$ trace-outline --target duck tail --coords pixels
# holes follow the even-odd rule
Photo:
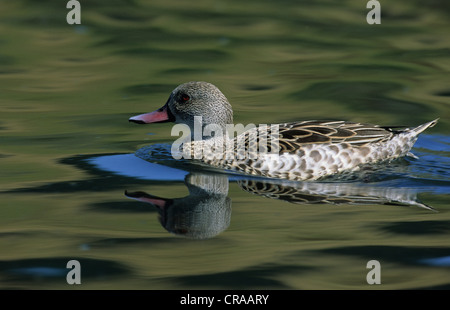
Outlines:
[[[417,135],[419,134],[428,128],[432,127],[436,125],[439,119],[439,118],[434,120],[410,129],[412,131]]]

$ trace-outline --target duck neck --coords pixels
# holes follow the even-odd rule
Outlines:
[[[228,130],[228,126],[223,123],[205,123],[200,116],[199,117],[194,117],[194,123],[190,126],[191,134],[191,140],[194,141],[217,139],[228,139],[229,135]]]

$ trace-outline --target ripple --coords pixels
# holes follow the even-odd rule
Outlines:
[[[300,91],[292,92],[288,98],[302,98],[302,100],[329,100],[340,104],[360,113],[373,113],[375,106],[378,111],[395,116],[402,122],[406,123],[401,126],[411,123],[411,115],[425,115],[432,114],[433,108],[421,103],[394,98],[386,95],[395,91],[399,91],[404,87],[400,84],[396,83],[376,82],[366,82],[352,81],[344,82],[339,81],[335,82],[315,82],[305,89]]]

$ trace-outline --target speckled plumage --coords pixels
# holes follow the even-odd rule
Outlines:
[[[231,155],[231,160],[219,153],[213,153],[208,156],[203,156],[202,161],[211,166],[243,172],[247,174],[294,180],[313,180],[345,171],[358,169],[362,164],[374,163],[385,160],[390,160],[407,155],[417,139],[418,134],[427,128],[434,125],[436,120],[414,128],[399,130],[372,125],[339,121],[304,121],[306,122],[279,124],[279,150],[276,154],[255,152],[255,156],[248,156],[240,160]],[[198,142],[203,146],[195,149],[204,150],[205,144],[213,144],[213,139],[190,143],[193,150]]]
[[[226,135],[198,141],[186,142],[183,153],[214,167],[228,169],[253,175],[293,180],[313,180],[346,171],[356,170],[362,165],[396,158],[408,155],[419,134],[426,129],[435,125],[437,119],[414,128],[382,127],[383,126],[342,121],[314,121],[294,122],[253,128],[241,134],[242,136],[230,138]],[[187,124],[193,130],[193,115],[203,116],[203,128],[211,122],[219,125],[226,132],[225,125],[232,123],[232,109],[225,97],[214,85],[204,82],[191,82],[178,86],[172,93],[167,104],[168,110],[174,117],[176,122]],[[176,99],[186,95],[194,100],[181,103]],[[276,141],[271,139],[272,127],[277,129]],[[245,141],[245,149],[238,148],[238,139]],[[267,143],[261,138],[254,140],[255,136],[267,137]],[[238,156],[240,151],[245,153],[242,159]],[[226,147],[231,142],[233,147]]]

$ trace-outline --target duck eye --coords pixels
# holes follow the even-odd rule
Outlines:
[[[184,94],[181,95],[181,100],[184,102],[186,102],[190,100],[190,97],[188,95]]]

